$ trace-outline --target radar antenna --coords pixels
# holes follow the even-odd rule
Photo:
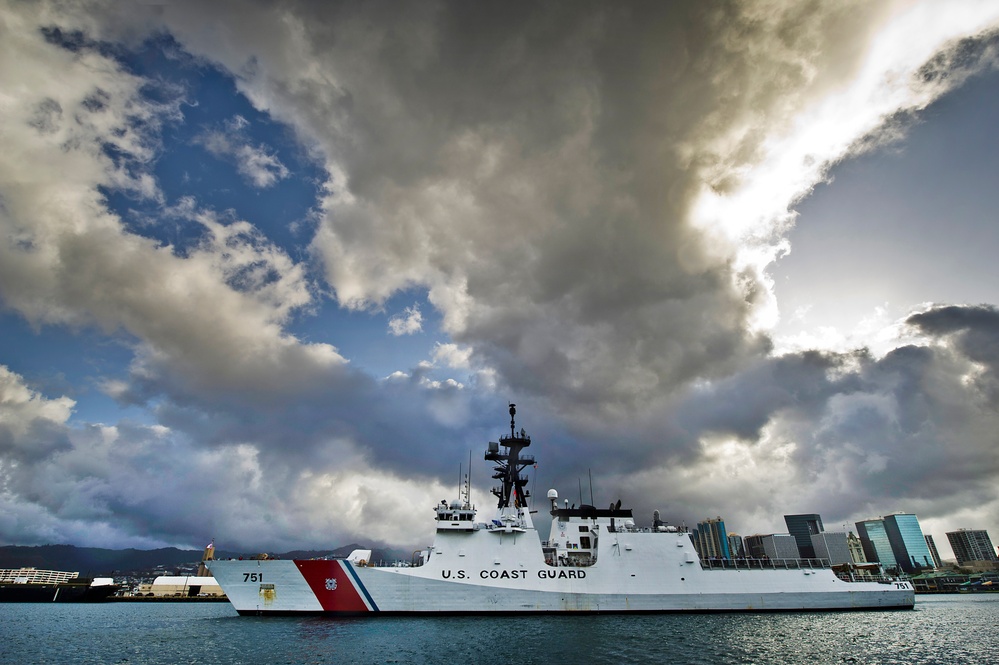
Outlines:
[[[509,403],[509,412],[511,417],[510,426],[510,436],[501,436],[498,444],[491,441],[485,455],[485,459],[496,463],[493,478],[500,480],[503,485],[493,488],[492,493],[498,497],[498,508],[503,509],[508,507],[527,508],[530,492],[526,487],[528,479],[521,474],[527,466],[535,464],[534,455],[524,455],[520,452],[531,444],[531,439],[523,429],[517,434],[515,422],[516,404]],[[500,446],[506,450],[500,452]]]

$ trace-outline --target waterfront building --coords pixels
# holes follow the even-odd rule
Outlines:
[[[732,559],[746,557],[746,552],[742,537],[734,533],[729,533],[728,537],[729,552]]]
[[[934,562],[934,568],[938,569],[942,568],[942,562],[937,549],[932,535],[924,534],[925,541]]]
[[[964,566],[977,561],[997,562],[999,558],[986,530],[960,529],[957,531],[945,533],[957,559],[958,565]]]
[[[885,527],[884,521],[879,518],[873,518],[856,523],[857,531],[862,544],[865,557],[868,562],[879,562],[886,571],[898,567]]]
[[[851,530],[847,537],[847,543],[849,550],[852,564],[863,564],[868,562],[864,552],[861,540]]]
[[[846,532],[823,532],[810,535],[815,558],[828,560],[831,565],[851,563],[852,559]]]
[[[933,560],[918,522],[917,515],[899,512],[884,517],[883,522],[896,561],[903,571],[909,574],[917,574],[925,570],[932,570],[934,566]]]
[[[789,534],[776,534],[758,535],[747,536],[744,540],[748,556],[752,558],[787,559],[799,559],[797,544],[793,536]]]
[[[761,559],[765,557],[766,554],[763,545],[763,535],[756,534],[749,536],[743,538],[747,558]]]
[[[999,574],[993,573],[971,574],[961,573],[951,570],[944,571],[931,571],[912,576],[911,580],[916,593],[945,593],[968,592],[981,592],[999,586]]]
[[[696,533],[696,540],[699,546],[698,551],[702,559],[718,558],[731,559],[729,544],[724,522],[721,517],[714,519],[707,519],[697,524]]]
[[[811,536],[820,533],[824,530],[820,514],[797,514],[795,515],[784,515],[784,519],[788,529],[788,533],[794,537],[801,558],[815,558],[816,554],[812,543]]]
[[[195,576],[161,576],[154,579],[153,584],[141,584],[138,592],[139,596],[162,598],[189,597],[220,597],[224,595],[221,588],[213,577]]]

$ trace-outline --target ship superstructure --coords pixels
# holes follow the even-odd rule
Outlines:
[[[308,613],[329,615],[608,612],[767,611],[913,608],[913,588],[907,580],[854,581],[841,578],[822,560],[701,560],[686,529],[664,524],[656,513],[651,527],[638,527],[630,510],[617,503],[604,510],[588,505],[559,506],[557,490],[548,491],[550,522],[547,539],[541,540],[532,520],[526,471],[536,461],[524,451],[532,442],[524,430],[516,431],[515,405],[510,404],[510,434],[488,443],[484,458],[494,469],[496,509],[484,518],[470,501],[467,480],[460,499],[435,506],[436,530],[433,545],[405,564],[374,565],[370,550],[358,550],[343,559],[280,560],[263,558],[206,562],[239,614],[285,614]]]

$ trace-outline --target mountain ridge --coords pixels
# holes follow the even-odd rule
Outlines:
[[[203,550],[186,550],[172,547],[149,550],[140,550],[132,548],[119,550],[102,548],[80,547],[69,545],[51,545],[31,546],[5,545],[0,547],[0,568],[10,568],[33,567],[38,569],[74,571],[85,577],[121,575],[142,571],[149,571],[160,567],[171,568],[196,564],[203,557]],[[302,559],[332,556],[346,556],[355,549],[372,549],[371,560],[376,561],[394,561],[409,558],[406,552],[385,548],[368,548],[354,543],[329,550],[295,550],[283,553],[267,554],[272,557]],[[248,558],[259,553],[251,553],[216,550],[215,558]]]

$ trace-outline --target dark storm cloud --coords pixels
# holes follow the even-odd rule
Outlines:
[[[908,321],[932,338],[927,346],[904,345],[877,359],[864,352],[845,354],[793,354],[764,361],[754,370],[734,375],[713,390],[693,393],[678,409],[677,420],[685,425],[689,441],[703,441],[719,434],[731,436],[764,453],[768,448],[786,446],[784,476],[777,465],[755,479],[765,486],[773,481],[790,486],[779,491],[783,506],[756,490],[751,500],[789,513],[796,509],[820,512],[833,524],[861,514],[881,514],[898,509],[916,511],[925,519],[941,518],[960,506],[986,507],[987,520],[995,519],[995,480],[999,467],[994,454],[999,417],[993,396],[996,375],[994,363],[981,370],[995,337],[997,316],[993,308],[940,308],[912,316]],[[961,343],[949,344],[949,337],[960,330]],[[704,471],[713,468],[693,459]]]
[[[480,473],[482,445],[504,430],[506,398],[521,404],[521,423],[538,438],[545,479],[571,487],[589,466],[606,478],[605,491],[648,512],[663,505],[692,520],[726,509],[745,526],[798,500],[836,519],[910,500],[937,517],[973,500],[995,522],[994,405],[980,399],[994,380],[994,311],[935,309],[909,319],[930,341],[876,357],[868,353],[805,352],[778,356],[756,317],[773,296],[764,268],[780,250],[791,203],[824,175],[823,164],[841,158],[856,139],[885,124],[867,97],[925,62],[889,61],[872,90],[835,97],[868,71],[866,58],[897,6],[889,3],[176,3],[122,14],[115,4],[38,4],[39,13],[6,11],[13,29],[0,44],[5,89],[22,91],[5,116],[9,149],[0,159],[0,221],[9,242],[0,246],[3,303],[36,325],[92,326],[129,339],[136,354],[127,373],[106,379],[105,390],[124,405],[145,409],[156,425],[70,426],[67,402],[43,395],[11,409],[21,427],[5,438],[4,532],[82,539],[88,525],[100,525],[93,537],[159,544],[212,535],[251,547],[363,537],[410,546],[427,527],[413,527],[412,507],[439,490],[452,493],[454,469],[471,448]],[[163,197],[143,164],[155,161],[160,119],[179,116],[144,99],[143,84],[99,44],[125,48],[164,32],[186,53],[230,74],[252,105],[288,126],[329,175],[311,250],[327,283],[318,290],[301,264],[236,215],[214,213],[191,195],[162,213],[202,224],[205,240],[182,256],[128,232],[101,192]],[[287,333],[291,319],[326,305],[319,292],[329,288],[343,308],[376,310],[404,289],[425,293],[448,338],[469,351],[469,377],[440,382],[420,364],[380,381],[359,371],[331,344],[310,344]],[[268,147],[229,140],[212,143],[227,160],[249,145],[260,168],[243,173],[262,186],[285,174]],[[836,141],[795,144],[795,129],[828,118],[809,114],[833,99],[837,115],[816,134],[844,132]],[[927,103],[905,77],[888,113]],[[38,27],[83,36],[74,49],[46,40]],[[940,92],[955,81],[923,71],[922,83]],[[931,63],[934,72],[966,69],[963,57]],[[991,56],[966,44],[956,50],[980,64]],[[29,457],[25,432],[46,433]],[[9,380],[9,394],[25,395],[22,378]],[[32,78],[7,67],[16,54]],[[924,39],[936,49],[951,33]]]
[[[972,383],[979,389],[983,403],[994,408],[999,405],[999,324],[999,312],[994,305],[956,306],[938,306],[926,311],[913,315],[907,319],[907,323],[923,333],[945,338],[953,343],[956,349],[970,360],[981,364],[987,371],[974,373]]]
[[[994,305],[956,306],[937,306],[909,317],[906,322],[921,332],[938,337],[951,337],[955,342],[959,350],[971,359],[986,364],[995,372],[999,358],[999,311]]]
[[[452,337],[471,346],[479,363],[495,367],[513,392],[542,395],[568,410],[613,408],[617,404],[638,404],[695,376],[726,371],[767,348],[766,340],[746,332],[752,290],[689,224],[688,212],[707,172],[717,190],[728,188],[729,168],[752,159],[761,135],[747,135],[734,154],[708,145],[745,116],[778,113],[779,95],[806,82],[806,60],[790,55],[806,41],[810,50],[827,38],[807,29],[786,48],[748,50],[771,31],[795,35],[794,24],[816,22],[818,17],[787,11],[774,26],[731,7],[688,5],[592,6],[581,12],[578,5],[444,6],[397,41],[399,19],[387,17],[377,23],[375,45],[361,51],[363,75],[339,65],[340,44],[353,43],[352,22],[323,17],[305,27],[314,52],[350,96],[351,106],[337,116],[352,141],[329,152],[349,175],[344,184],[364,205],[331,203],[324,232],[314,244],[326,259],[332,285],[346,302],[378,301],[394,286],[415,282],[431,286],[431,299],[449,315],[452,297],[461,296]],[[781,77],[759,76],[745,64],[751,54],[761,70],[780,62]],[[393,251],[392,235],[418,238],[423,252],[414,256],[410,242]],[[345,274],[359,254],[370,268]],[[434,199],[434,189],[458,196]],[[694,163],[683,154],[693,145]],[[466,202],[471,209],[446,210]]]

